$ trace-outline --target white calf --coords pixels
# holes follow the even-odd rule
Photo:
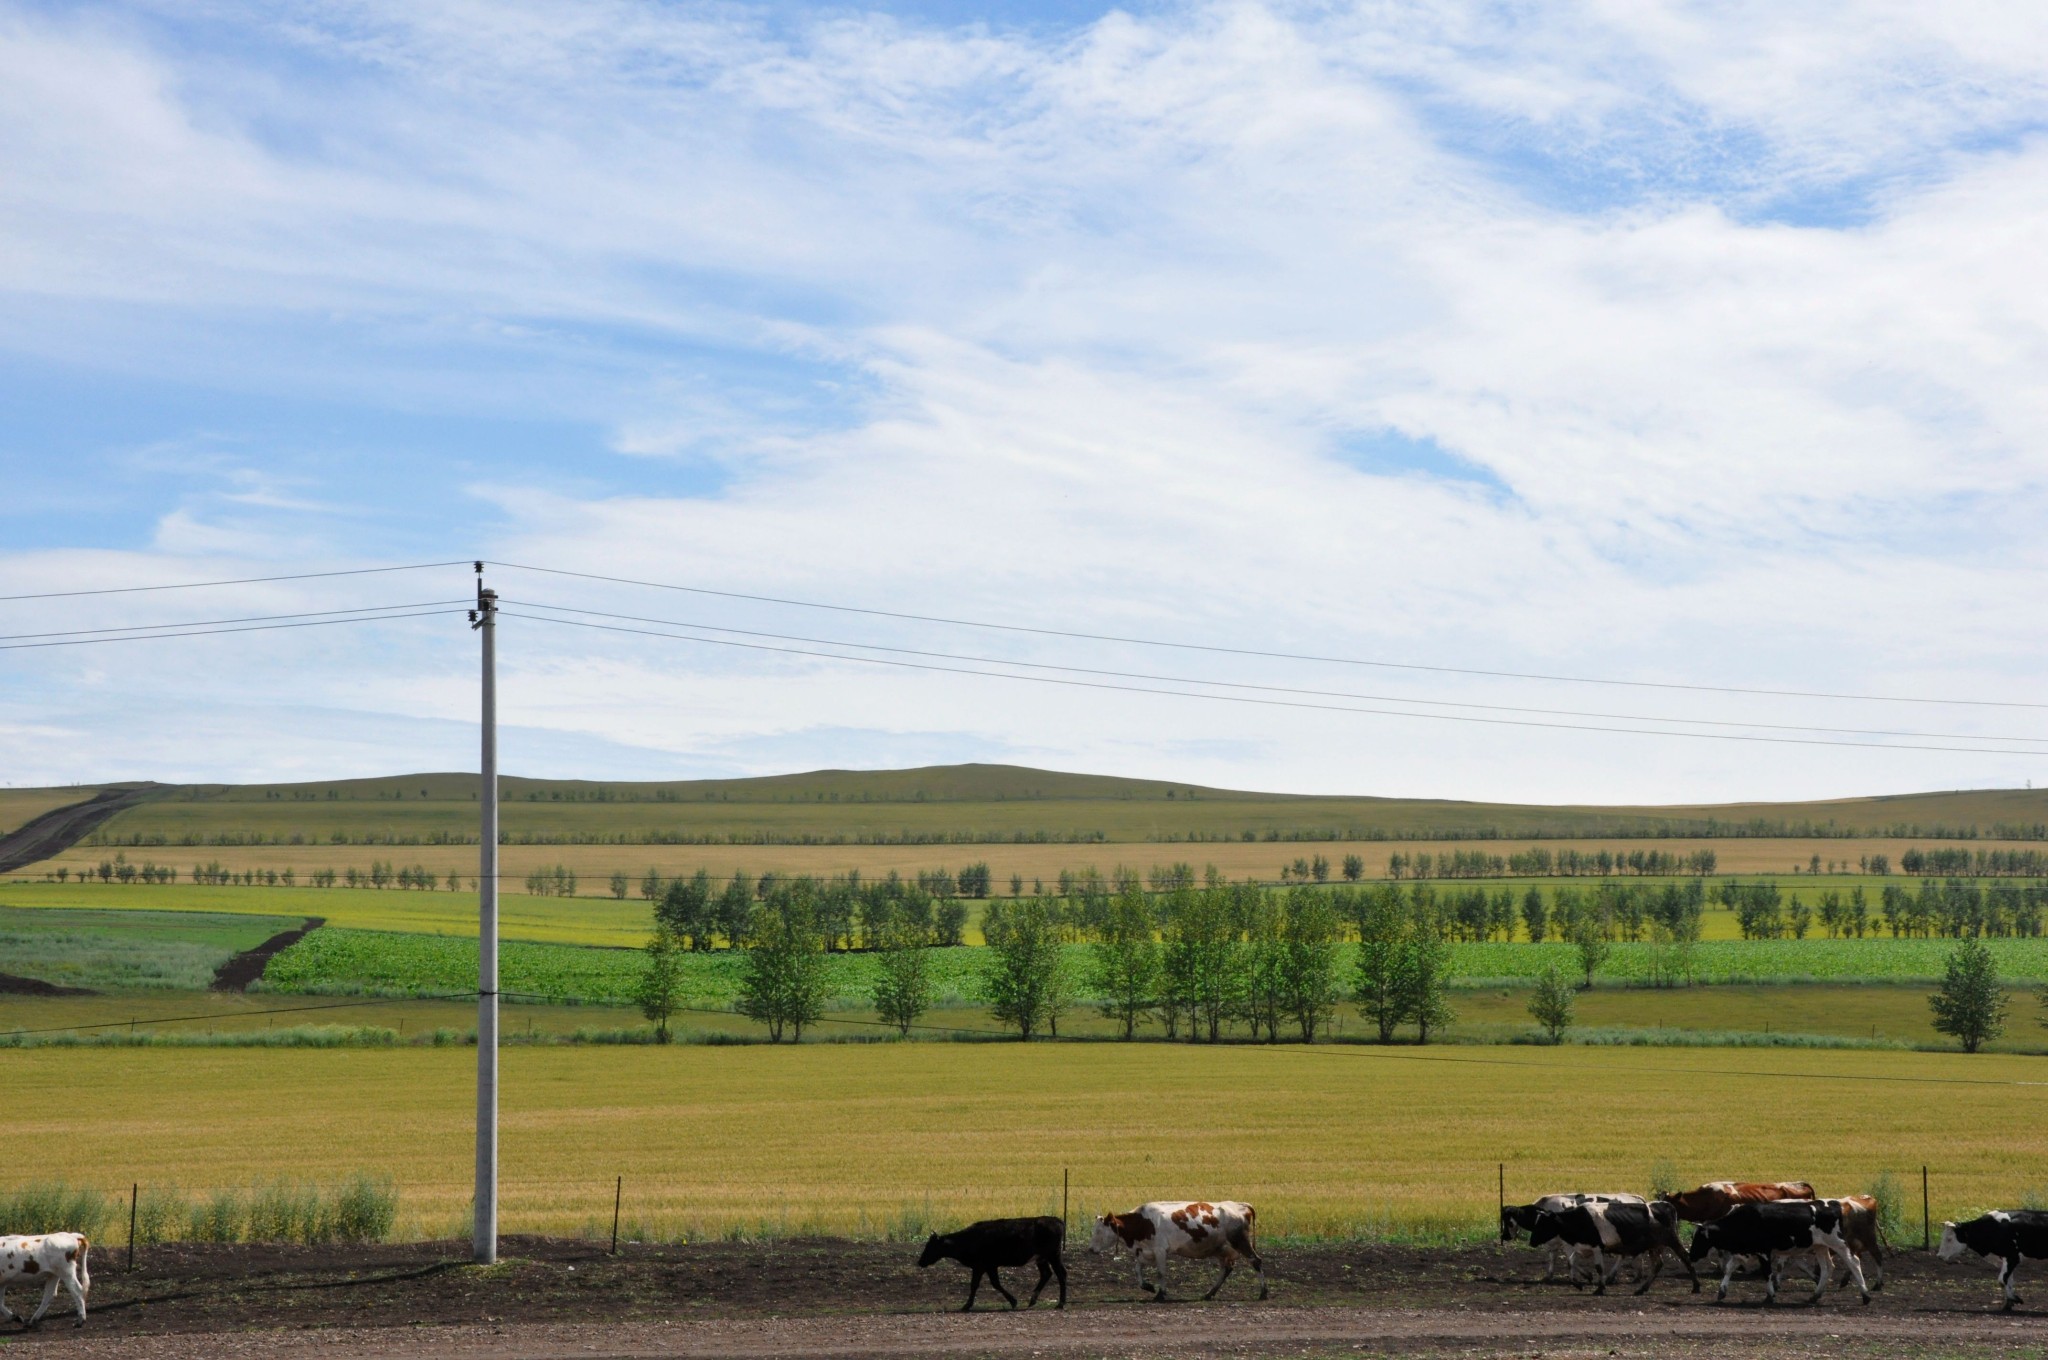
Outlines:
[[[88,1261],[89,1241],[77,1233],[56,1233],[38,1236],[0,1236],[0,1320],[17,1321],[17,1316],[5,1306],[5,1290],[17,1281],[43,1285],[42,1301],[25,1323],[29,1328],[38,1326],[52,1304],[60,1284],[67,1290],[75,1306],[78,1326],[83,1326],[86,1318],[86,1295],[91,1288]]]
[[[1221,1269],[1216,1281],[1203,1299],[1213,1299],[1240,1259],[1249,1260],[1260,1279],[1260,1299],[1269,1295],[1262,1260],[1255,1248],[1255,1210],[1249,1204],[1228,1201],[1150,1202],[1128,1213],[1098,1216],[1089,1249],[1110,1254],[1128,1249],[1135,1260],[1140,1291],[1151,1290],[1158,1301],[1166,1301],[1166,1265],[1170,1255],[1191,1259],[1217,1259]],[[1152,1258],[1158,1285],[1148,1286],[1143,1275],[1146,1255]]]

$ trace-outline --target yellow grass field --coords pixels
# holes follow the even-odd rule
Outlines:
[[[1660,1158],[1685,1178],[1805,1176],[1827,1191],[1859,1190],[1886,1169],[1916,1183],[1920,1163],[1932,1166],[1935,1218],[2010,1203],[2045,1184],[2047,1071],[2038,1058],[1832,1051],[1261,1048],[1106,1045],[884,1044],[868,1046],[507,1050],[503,1086],[504,1230],[576,1233],[608,1222],[614,1176],[624,1175],[628,1224],[667,1235],[750,1230],[879,1234],[914,1220],[1057,1210],[1062,1168],[1072,1170],[1075,1215],[1162,1196],[1235,1196],[1256,1202],[1267,1235],[1481,1230],[1493,1212],[1496,1162],[1506,1162],[1510,1195],[1573,1187],[1641,1188]],[[92,1050],[25,1050],[0,1055],[9,1109],[35,1111],[36,1156],[9,1164],[4,1186],[58,1178],[124,1192],[132,1181],[197,1190],[372,1171],[396,1178],[406,1232],[448,1234],[462,1222],[471,1178],[472,1050]]]
[[[1367,877],[1386,876],[1390,855],[1480,850],[1500,857],[1538,845],[1551,850],[1611,851],[1652,850],[1682,855],[1701,848],[1716,852],[1718,874],[1802,876],[1814,854],[1852,874],[1861,856],[1888,854],[1895,874],[1904,849],[1935,843],[1927,840],[1788,838],[1669,839],[1642,841],[1602,840],[1452,842],[1278,842],[920,845],[754,845],[740,846],[610,845],[504,846],[500,862],[508,887],[517,887],[527,873],[561,864],[578,874],[581,894],[606,893],[605,879],[622,870],[636,882],[650,867],[669,877],[705,869],[721,879],[735,872],[834,875],[856,870],[868,877],[958,868],[977,861],[989,864],[998,891],[1006,894],[1011,874],[1055,884],[1060,870],[1096,869],[1107,875],[1121,864],[1144,874],[1154,866],[1186,862],[1198,871],[1211,862],[1229,877],[1275,880],[1294,860],[1325,856],[1335,879],[1347,854],[1360,855]],[[441,876],[476,873],[479,853],[474,845],[99,847],[81,845],[22,871],[38,877],[60,865],[77,874],[120,852],[133,864],[148,860],[176,867],[182,879],[195,863],[218,863],[232,870],[293,868],[300,878],[319,868],[367,870],[373,861],[422,866]],[[2040,842],[1971,841],[1970,848],[2041,850]]]

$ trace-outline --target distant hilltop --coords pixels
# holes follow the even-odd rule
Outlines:
[[[694,823],[759,817],[775,824],[775,838],[814,836],[823,842],[855,837],[910,817],[942,839],[948,825],[1037,838],[1124,840],[1585,838],[1590,837],[1910,837],[2013,840],[2048,840],[2048,789],[1970,790],[1808,801],[1652,806],[1536,805],[1246,791],[1169,781],[1044,770],[1015,765],[972,763],[893,770],[827,770],[749,778],[658,781],[501,779],[508,824],[562,820],[566,840],[611,825],[687,831]],[[260,843],[295,831],[309,842],[326,835],[311,805],[353,805],[350,818],[448,827],[469,821],[456,805],[473,804],[479,788],[475,774],[445,772],[277,784],[112,785],[9,792],[25,811],[40,792],[47,807],[87,799],[108,788],[134,789],[140,800],[109,822],[103,843],[226,843],[244,821]],[[134,841],[121,833],[157,832]]]

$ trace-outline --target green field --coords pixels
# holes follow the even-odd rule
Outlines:
[[[1267,1048],[1170,1046],[881,1044],[850,1047],[509,1048],[503,1060],[503,1229],[578,1233],[608,1222],[614,1176],[624,1176],[627,1223],[642,1234],[827,1231],[875,1235],[934,1222],[1056,1209],[1062,1170],[1070,1170],[1077,1216],[1151,1197],[1234,1196],[1255,1202],[1268,1235],[1482,1235],[1494,1209],[1496,1163],[1506,1162],[1511,1195],[1573,1186],[1645,1189],[1656,1161],[1685,1179],[1805,1177],[1838,1194],[1931,1165],[1935,1218],[2017,1201],[2044,1188],[2038,1058],[1824,1051]],[[197,1190],[292,1179],[331,1182],[367,1168],[396,1178],[406,1232],[448,1234],[460,1227],[470,1185],[473,1054],[461,1049],[381,1050],[32,1050],[5,1055],[10,1101],[37,1112],[39,1154],[7,1182],[57,1179],[124,1191],[132,1181]],[[1817,1106],[1847,1112],[1840,1136],[1805,1137]],[[1606,1113],[1559,1121],[1561,1091],[1575,1108]]]
[[[96,989],[164,987],[203,990],[211,983],[216,968],[229,958],[303,922],[297,917],[188,912],[100,911],[85,909],[19,909],[0,906],[0,971],[66,986]]]

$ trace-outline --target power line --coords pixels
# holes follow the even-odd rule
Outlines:
[[[249,616],[225,619],[199,620],[160,624],[143,624],[50,632],[0,635],[0,642],[28,639],[71,637],[93,634],[132,633],[147,634],[156,630],[186,628],[209,628],[226,625],[315,618],[398,610],[423,609],[470,604],[469,599],[463,599],[407,603],[321,611],[306,611],[265,616]]]
[[[501,615],[594,630],[648,636],[709,645],[905,669],[1003,679],[1027,683],[1164,696],[1225,703],[1487,725],[1767,744],[1791,744],[1877,751],[1927,751],[1987,755],[2029,754],[2007,750],[1926,744],[1862,742],[1710,732],[1691,732],[1453,714],[1427,713],[1242,695],[1210,694],[1118,683],[998,672],[881,657],[853,656],[799,648],[694,636],[539,615],[517,614],[502,610]]]
[[[267,624],[238,627],[214,628],[177,632],[140,633],[111,637],[74,638],[65,640],[0,644],[0,650],[15,650],[125,642],[171,638],[201,636],[373,622],[464,613],[462,609],[431,609],[406,613],[391,613],[358,617],[313,619],[300,622]]]
[[[1962,734],[1905,730],[1848,728],[1749,721],[1698,719],[1454,701],[1294,687],[1028,661],[760,631],[713,624],[644,617],[519,600],[505,602],[564,613],[777,640],[965,662],[1170,683],[1207,686],[1283,694],[1527,714],[1697,726],[1966,741],[2044,744],[2048,737]],[[2020,754],[2048,754],[2044,752],[2016,752]]]
[[[1488,669],[1309,654],[1077,631],[835,604],[498,561],[488,563],[495,567],[730,599],[910,621],[1052,637],[1273,659],[1498,678],[1683,691],[1817,699],[2033,709],[2048,709],[2048,703],[1852,693],[1651,681]]]
[[[465,560],[278,575],[263,577],[48,592],[0,596],[0,602],[4,602],[218,587],[222,586],[316,579],[430,569],[453,566],[471,566],[472,559]]]

